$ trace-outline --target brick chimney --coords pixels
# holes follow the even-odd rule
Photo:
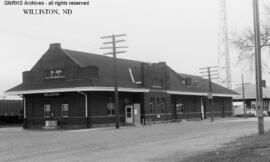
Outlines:
[[[61,48],[61,43],[54,43],[50,44],[50,49],[57,49]]]
[[[165,67],[166,66],[166,62],[158,62],[157,64],[160,66]]]

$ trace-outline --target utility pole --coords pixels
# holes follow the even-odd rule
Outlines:
[[[241,75],[242,77],[242,96],[243,100],[244,114],[244,118],[246,118],[246,110],[245,97],[245,88],[244,83],[243,74]]]
[[[262,80],[261,61],[261,56],[260,37],[260,28],[259,13],[258,0],[253,0],[253,9],[254,27],[255,45],[255,60],[256,78],[256,105],[258,120],[258,134],[260,135],[264,134],[264,128],[263,109],[263,101],[262,84]]]
[[[242,83],[240,84],[236,84],[236,86],[240,86],[241,84],[242,87],[242,96],[243,104],[244,118],[248,117],[247,116],[246,111],[245,96],[245,85],[246,83],[244,81],[243,73],[242,75],[241,73]]]
[[[124,53],[127,51],[117,51],[117,49],[124,48],[129,48],[126,46],[115,46],[118,44],[116,43],[125,42],[125,40],[116,40],[116,38],[121,37],[123,37],[127,35],[125,34],[121,34],[117,35],[111,34],[113,35],[105,36],[101,37],[101,39],[111,39],[111,41],[109,42],[104,42],[105,45],[111,44],[113,46],[106,47],[102,47],[99,49],[109,49],[113,51],[111,52],[105,53],[102,55],[113,55],[113,62],[114,60],[113,69],[113,73],[114,85],[115,101],[114,105],[115,109],[115,119],[116,129],[118,129],[120,127],[119,122],[119,107],[118,100],[119,102],[118,89],[118,84],[117,77],[118,79],[117,72],[117,59],[116,55],[120,53]]]
[[[208,78],[209,83],[209,87],[208,100],[210,101],[211,107],[211,122],[214,122],[214,105],[213,101],[214,103],[212,92],[213,92],[212,87],[212,79],[218,79],[218,67],[216,66],[211,66],[213,67],[207,66],[209,67],[201,68],[200,69],[203,77],[207,76]],[[212,78],[215,76],[217,78]]]

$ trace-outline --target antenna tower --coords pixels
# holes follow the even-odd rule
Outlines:
[[[229,50],[228,29],[227,25],[226,6],[226,0],[219,0],[220,5],[219,14],[219,20],[218,39],[218,63],[219,79],[218,83],[232,90],[231,77],[230,61]]]

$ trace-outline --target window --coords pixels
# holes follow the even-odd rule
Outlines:
[[[155,105],[159,106],[160,104],[160,98],[157,98],[157,103],[156,101],[157,104]]]
[[[180,113],[184,113],[184,103],[183,102],[181,103],[177,103],[176,106],[176,111]]]
[[[132,108],[128,107],[127,106],[126,112],[127,110],[126,115],[126,117],[131,118],[132,116],[132,111],[131,113]]]
[[[192,81],[191,78],[185,78],[186,82],[185,82],[187,86],[191,86],[192,85]]]
[[[58,70],[50,70],[46,73],[48,73],[46,79],[61,78],[63,78],[64,77],[62,73],[63,71],[60,69],[56,69]]]
[[[251,101],[251,109],[257,110],[256,109],[256,101]]]
[[[164,113],[165,107],[165,98],[162,98],[161,101],[161,112]]]
[[[152,115],[154,108],[154,98],[150,98],[150,112]]]
[[[46,117],[50,117],[51,115],[51,105],[49,104],[45,104],[44,107],[44,116]]]
[[[54,71],[52,69],[50,72],[50,77],[53,78],[54,76]]]
[[[114,103],[111,102],[107,104],[107,114],[110,115],[115,115],[115,112]]]
[[[55,70],[55,77],[61,77],[62,70]]]
[[[67,104],[62,104],[62,116],[64,117],[68,117],[69,105]]]
[[[185,78],[182,80],[182,83],[187,86],[189,87],[192,86],[192,79],[191,78]],[[198,81],[197,81],[198,82]],[[197,84],[197,83],[196,83]],[[197,86],[197,85],[196,85]]]
[[[152,87],[157,88],[162,88],[163,86],[163,80],[159,79],[153,79],[152,82]]]

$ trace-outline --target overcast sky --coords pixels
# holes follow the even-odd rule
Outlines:
[[[21,83],[22,81],[22,72],[32,69],[32,67],[48,48],[50,43],[60,42],[63,48],[96,53],[103,53],[98,49],[102,44],[100,38],[102,35],[127,33],[125,45],[128,45],[127,53],[119,55],[118,57],[150,62],[166,61],[168,65],[178,72],[199,75],[199,68],[207,66],[217,65],[218,27],[219,0],[115,0],[111,1],[107,0],[90,0],[90,5],[85,7],[71,7],[73,10],[73,14],[68,16],[64,15],[56,16],[52,15],[40,16],[33,16],[23,15],[21,6],[4,6],[2,0],[0,6],[0,29],[1,65],[0,96],[4,96],[3,92]],[[232,38],[232,33],[237,33],[253,26],[252,7],[252,0],[227,0],[227,14],[229,34],[229,38]],[[244,73],[246,82],[255,82],[254,74],[247,71],[248,68],[243,65],[237,66],[236,60],[237,52],[230,45],[230,50],[232,73],[232,83],[234,88],[241,80],[241,73]],[[263,4],[270,3],[265,0],[260,0],[261,6],[261,17],[264,17],[263,8]],[[269,79],[268,68],[263,75],[264,78]]]

